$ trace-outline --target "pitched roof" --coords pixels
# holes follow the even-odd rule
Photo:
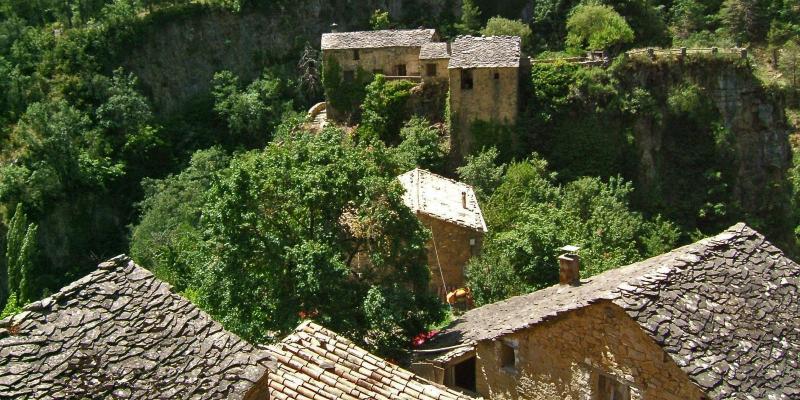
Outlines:
[[[550,320],[559,315],[601,301],[610,301],[623,308],[657,344],[663,348],[700,388],[714,398],[782,398],[781,393],[790,397],[800,395],[800,265],[792,261],[757,232],[742,224],[737,224],[720,234],[656,257],[583,280],[580,286],[555,286],[471,310],[458,319],[428,346],[434,348],[491,339]],[[444,361],[466,350],[461,348],[437,358]]]
[[[26,306],[23,312],[0,322],[0,398],[104,398],[161,399],[165,398],[240,399],[259,390],[267,371],[268,353],[258,350],[221,326],[187,300],[172,292],[170,287],[122,255],[101,264],[95,271],[65,287],[56,294]]]
[[[404,202],[412,211],[425,214],[437,219],[482,232],[487,232],[487,228],[475,194],[471,186],[438,175],[423,169],[416,168],[397,177],[405,191],[403,198]],[[466,207],[464,207],[462,196],[465,196]]]
[[[446,59],[450,58],[449,49],[449,44],[445,42],[433,42],[429,43],[426,43],[422,45],[419,58],[421,60]]]
[[[388,30],[323,33],[321,41],[321,50],[354,49],[378,48],[395,47],[420,47],[424,44],[433,41],[436,36],[436,31],[433,29],[412,29],[408,30]]]
[[[267,347],[278,361],[278,366],[269,374],[270,399],[292,399],[307,400],[342,399],[346,400],[361,399],[383,400],[398,399],[442,400],[469,399],[470,397],[437,384],[427,381],[364,350],[345,338],[310,321],[306,321],[299,326],[294,333],[275,345]]]
[[[516,68],[520,66],[521,42],[520,37],[512,36],[491,36],[485,37],[463,36],[459,36],[452,42],[450,59],[448,68],[513,67]]]

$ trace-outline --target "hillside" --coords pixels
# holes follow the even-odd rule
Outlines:
[[[799,174],[789,136],[798,130],[798,8],[789,1],[774,0],[759,6],[755,22],[736,16],[740,1],[608,1],[583,5],[578,2],[503,2],[439,0],[345,1],[84,1],[66,7],[54,0],[29,3],[0,0],[0,309],[40,298],[90,271],[98,261],[126,252],[238,335],[255,342],[270,342],[310,315],[383,355],[406,361],[408,339],[444,320],[445,304],[427,291],[432,275],[424,252],[431,233],[404,205],[397,175],[417,167],[472,185],[489,230],[463,272],[479,304],[542,288],[556,282],[553,255],[564,244],[579,244],[587,257],[586,272],[594,274],[665,252],[743,220],[793,256],[797,254]],[[380,78],[384,70],[350,70],[352,80],[320,55],[320,38],[336,22],[338,31],[427,27],[438,29],[437,40],[453,42],[461,35],[512,35],[521,48],[516,120],[509,124],[466,119],[472,147],[465,155],[455,149],[460,137],[451,117],[452,88],[423,84],[407,76]],[[346,118],[317,133],[304,129],[305,113],[312,104],[334,97],[350,108]],[[629,50],[649,46],[706,48],[685,58]],[[616,31],[598,33],[579,25],[581,15],[606,17]],[[600,46],[609,62],[582,65],[573,61]],[[491,104],[509,94],[485,98]],[[774,66],[769,54],[781,55]]]

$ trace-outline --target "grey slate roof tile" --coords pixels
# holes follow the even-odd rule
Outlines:
[[[109,398],[152,399],[181,398],[204,399],[244,399],[267,373],[270,357],[222,327],[185,299],[172,292],[169,285],[156,279],[150,272],[136,265],[125,256],[119,256],[100,265],[97,270],[65,287],[54,295],[26,306],[24,311],[0,322],[0,398],[62,399]]]
[[[416,168],[397,177],[405,191],[403,197],[403,201],[413,212],[425,214],[437,219],[482,232],[487,232],[487,227],[472,186],[450,179],[446,178],[423,169]],[[466,208],[462,202],[462,196],[465,196]]]
[[[623,308],[657,344],[661,346],[690,377],[700,387],[712,398],[754,398],[791,399],[800,395],[800,266],[767,241],[762,235],[743,224],[737,224],[720,234],[659,256],[584,279],[579,286],[555,286],[471,310],[455,321],[425,347],[438,348],[462,344],[467,346],[434,357],[441,362],[470,349],[469,345],[482,340],[491,340],[551,319],[561,314],[601,301],[610,301]]]
[[[421,48],[420,53],[419,59],[423,60],[448,59],[450,57],[449,50],[449,44],[445,42],[432,42],[423,44]]]
[[[491,36],[485,37],[463,36],[459,36],[452,42],[450,59],[448,68],[496,68],[507,67],[518,68],[520,65],[521,43],[521,38],[514,36]]]
[[[321,40],[321,50],[361,49],[374,48],[401,47],[420,47],[424,44],[433,41],[436,36],[436,31],[433,29],[412,29],[408,30],[388,30],[323,33]]]

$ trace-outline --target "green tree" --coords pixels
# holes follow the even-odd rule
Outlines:
[[[6,289],[6,295],[17,294],[21,278],[20,257],[28,228],[27,215],[24,210],[22,204],[18,203],[14,214],[9,224],[9,228],[7,234],[6,247],[7,284]]]
[[[142,182],[146,197],[139,203],[142,217],[132,230],[130,249],[131,256],[140,264],[151,270],[158,278],[168,282],[182,292],[188,288],[191,282],[191,259],[199,250],[199,245],[202,241],[202,233],[200,229],[200,221],[206,194],[210,189],[216,176],[227,168],[230,158],[224,150],[216,147],[194,153],[188,167],[179,173],[158,180],[145,178]]]
[[[532,45],[533,35],[530,26],[520,20],[513,20],[497,16],[495,17],[489,18],[485,27],[479,32],[484,36],[500,36],[504,35],[513,36],[517,36],[521,38],[522,49],[529,52],[532,51]]]
[[[781,71],[795,92],[795,99],[800,88],[800,40],[796,39],[787,41],[781,48],[778,66],[780,71]]]
[[[406,123],[400,131],[400,136],[402,141],[395,149],[395,158],[397,163],[403,172],[417,167],[441,173],[447,156],[443,141],[439,131],[436,127],[432,126],[428,120],[415,116]]]
[[[567,33],[566,45],[576,48],[585,48],[597,50],[617,49],[621,46],[634,40],[634,33],[624,18],[611,7],[595,2],[588,2],[577,6],[573,9],[567,21]]]
[[[231,71],[224,71],[214,74],[212,94],[214,98],[214,110],[225,120],[230,131],[237,138],[236,142],[245,144],[249,148],[262,146],[268,139],[273,128],[279,123],[286,112],[292,110],[292,102],[284,81],[271,71],[266,70],[259,79],[255,80],[246,87],[242,88],[237,77]]]
[[[26,304],[37,299],[41,293],[36,283],[36,260],[38,255],[37,250],[37,238],[38,226],[35,224],[31,224],[27,227],[25,236],[20,249],[19,259],[17,261],[17,268],[19,272],[19,286],[17,291],[19,304]]]
[[[497,165],[497,160],[499,153],[495,147],[491,147],[472,155],[467,155],[465,165],[457,168],[457,172],[460,178],[460,180],[472,186],[480,202],[482,203],[488,200],[502,181],[506,166],[505,164]]]
[[[525,161],[511,164],[503,177],[503,181],[483,206],[490,232],[486,238],[482,255],[472,260],[468,267],[468,280],[478,303],[483,304],[539,289],[557,282],[558,272],[556,258],[559,247],[568,244],[581,245],[582,273],[589,276],[637,261],[672,247],[677,240],[678,232],[673,225],[659,218],[648,221],[640,214],[631,210],[628,201],[633,186],[619,178],[613,178],[605,182],[595,177],[584,177],[562,186],[557,185],[554,174],[549,172],[546,162],[535,155]]]
[[[671,18],[670,29],[674,37],[678,39],[688,39],[690,35],[703,29],[705,20],[706,8],[703,3],[696,0],[676,0],[673,4],[670,10]]]
[[[725,28],[732,38],[741,43],[756,42],[764,39],[769,28],[769,6],[770,2],[767,0],[725,0],[721,8],[719,13],[723,27]]]
[[[474,0],[462,0],[461,17],[460,22],[456,24],[456,28],[461,34],[474,35],[478,33],[481,27],[481,12]]]
[[[381,9],[376,9],[373,13],[370,18],[370,27],[374,30],[380,30],[389,29],[391,24],[390,19],[389,12]]]
[[[387,81],[383,75],[377,75],[366,88],[366,93],[362,106],[362,120],[358,132],[360,138],[369,140],[380,139],[389,144],[394,144],[398,142],[400,129],[409,116],[407,101],[411,94],[411,90],[416,84],[406,80]]]
[[[383,354],[397,355],[401,349],[385,347],[403,343],[441,317],[439,304],[428,292],[428,271],[425,260],[426,232],[417,219],[402,203],[402,192],[387,154],[376,146],[355,144],[339,130],[329,128],[318,134],[288,128],[262,151],[254,151],[236,156],[222,178],[213,184],[200,222],[205,238],[195,269],[195,291],[200,304],[228,328],[252,341],[263,342],[273,335],[289,332],[302,316],[312,316],[325,325],[366,342],[369,347]],[[392,333],[401,336],[396,340],[374,337],[386,333],[384,314],[365,313],[365,304],[380,302],[377,292],[386,299],[402,299],[401,303],[393,303]]]

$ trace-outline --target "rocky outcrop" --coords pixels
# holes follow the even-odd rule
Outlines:
[[[319,49],[321,33],[330,32],[332,23],[337,23],[340,31],[367,29],[370,16],[375,9],[388,9],[394,21],[414,21],[425,15],[432,18],[457,10],[457,1],[431,0],[400,1],[394,0],[345,1],[299,0],[290,5],[272,5],[270,10],[250,10],[238,14],[224,11],[205,9],[168,19],[154,19],[138,40],[139,45],[131,49],[123,62],[124,67],[137,75],[145,89],[152,97],[157,110],[162,114],[174,111],[194,97],[208,94],[213,73],[222,70],[231,70],[244,81],[255,79],[266,66],[280,64],[295,65],[306,42]]]

